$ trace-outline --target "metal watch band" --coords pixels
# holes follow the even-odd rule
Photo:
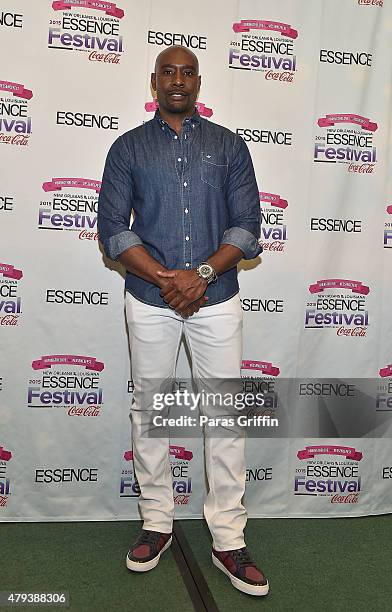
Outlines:
[[[199,276],[205,280],[206,280],[209,285],[212,282],[216,282],[218,277],[217,276],[216,272],[212,265],[207,262],[202,262],[197,266],[196,270]],[[207,278],[206,278],[200,274],[199,269],[199,268],[204,265],[210,267],[212,271],[211,275]]]

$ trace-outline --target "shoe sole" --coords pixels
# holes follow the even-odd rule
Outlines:
[[[170,546],[172,542],[172,538],[171,536],[165,545],[161,550],[156,557],[146,562],[137,562],[130,559],[127,554],[126,560],[126,564],[128,569],[132,571],[139,572],[145,572],[150,570],[156,567],[159,562],[161,554],[166,551]]]
[[[269,590],[269,585],[268,580],[266,585],[251,585],[232,575],[226,567],[212,554],[212,561],[214,565],[228,576],[233,586],[240,591],[250,595],[259,596],[266,596]]]

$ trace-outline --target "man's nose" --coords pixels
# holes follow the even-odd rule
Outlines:
[[[182,87],[184,86],[184,77],[180,69],[178,69],[174,71],[173,76],[173,81],[172,81],[174,85]]]

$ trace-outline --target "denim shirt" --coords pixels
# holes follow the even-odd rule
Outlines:
[[[142,244],[152,257],[169,269],[192,269],[208,258],[223,244],[231,244],[242,250],[246,259],[253,259],[263,250],[258,242],[260,235],[260,210],[259,193],[248,148],[242,138],[225,128],[202,118],[197,112],[191,117],[184,120],[180,137],[163,119],[157,110],[153,119],[119,137],[111,147],[107,156],[98,203],[98,234],[106,255],[115,261],[126,249]],[[208,285],[205,295],[209,297],[206,307],[227,300],[239,292],[236,265],[219,276],[217,282]],[[127,271],[125,289],[142,302],[159,307],[168,307],[159,294],[159,287]],[[131,211],[134,219],[129,230]]]

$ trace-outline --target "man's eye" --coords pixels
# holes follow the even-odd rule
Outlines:
[[[171,70],[170,69],[166,69],[162,72],[165,74],[171,74]]]

